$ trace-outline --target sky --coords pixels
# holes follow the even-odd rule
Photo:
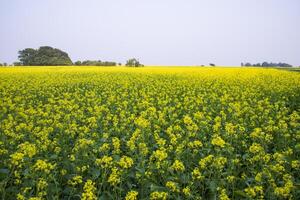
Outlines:
[[[67,52],[73,61],[80,60],[92,60],[113,61],[125,63],[128,58],[138,58],[144,65],[206,65],[210,63],[226,66],[236,66],[243,62],[249,62],[254,63],[266,61],[271,62],[284,62],[299,66],[300,62],[300,0],[294,0],[25,0],[0,0],[0,62],[12,63],[17,60],[18,51],[28,47],[35,48],[42,46],[51,46]]]

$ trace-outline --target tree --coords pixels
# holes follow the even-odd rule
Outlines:
[[[78,66],[82,65],[82,62],[81,61],[77,61],[74,63],[77,67]]]
[[[72,65],[72,62],[67,53],[62,51],[58,49],[47,46],[43,46],[36,50],[31,48],[27,48],[23,50],[19,51],[19,55],[18,57],[22,65],[27,66],[34,66],[32,65],[41,66],[47,66],[68,65]]]
[[[215,66],[216,65],[212,63],[208,64],[211,66]]]
[[[15,62],[14,61],[13,66],[22,66],[22,63],[20,62]]]
[[[264,62],[260,65],[263,67],[268,67],[269,65],[269,63],[265,62]]]
[[[22,65],[29,66],[34,65],[34,60],[36,56],[37,52],[37,50],[31,48],[27,48],[18,52],[19,54],[18,59],[19,57],[19,59],[22,64]]]
[[[271,63],[265,62],[261,63],[263,64],[257,63],[258,64],[253,64],[253,65],[249,63],[246,63],[245,66],[249,66],[262,67],[292,67],[292,65],[285,63],[280,63],[282,62],[277,63],[269,62]]]
[[[126,64],[124,65],[131,67],[140,67],[145,66],[139,62],[140,61],[134,58],[131,59],[127,60]]]
[[[117,64],[116,62],[106,61],[102,62],[104,61],[98,60],[84,60],[86,61],[81,61],[83,62],[79,61],[75,62],[75,65],[88,66],[116,66]]]

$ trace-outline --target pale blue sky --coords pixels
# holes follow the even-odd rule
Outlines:
[[[96,59],[116,61],[124,63],[128,58],[134,57],[139,58],[141,62],[147,65],[198,65],[212,63],[220,65],[238,65],[242,62],[248,61],[253,63],[266,61],[285,62],[300,66],[300,0],[0,0],[0,62],[6,62],[10,63],[17,60],[17,51],[29,47],[35,48],[46,45],[56,47],[68,52],[73,61],[87,59]]]

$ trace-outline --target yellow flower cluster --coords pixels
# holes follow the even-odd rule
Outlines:
[[[137,199],[138,193],[137,191],[129,191],[126,195],[125,200],[137,200],[138,198]]]
[[[166,187],[168,188],[173,192],[179,192],[179,191],[178,187],[176,183],[171,181],[169,181],[166,183]]]
[[[300,199],[299,188],[300,160],[299,156],[300,144],[300,73],[285,70],[254,68],[160,67],[128,68],[124,67],[24,67],[0,68],[0,192],[3,199],[89,199],[124,199],[128,200],[145,199],[288,199]]]
[[[184,171],[185,170],[185,166],[184,165],[181,161],[177,160],[174,160],[176,161],[172,164],[171,168],[175,171],[179,171],[177,172]]]
[[[216,136],[215,138],[214,136],[211,142],[212,145],[217,146],[222,148],[225,147],[225,143],[226,144],[224,140],[219,136]]]
[[[113,164],[113,158],[109,156],[104,156],[100,159],[96,159],[95,164],[102,167],[103,168],[108,168],[112,166]]]
[[[33,167],[35,171],[41,171],[47,173],[45,174],[49,174],[51,170],[53,170],[55,167],[55,163],[54,165],[44,160],[39,160],[41,159],[37,160]]]
[[[72,186],[75,186],[82,183],[83,181],[82,180],[82,176],[76,175],[78,176],[74,176],[71,180],[68,180],[68,184]]]
[[[126,169],[130,168],[133,164],[134,163],[132,158],[126,156],[122,156],[119,162],[120,167],[121,167],[125,169]]]
[[[91,180],[87,180],[83,188],[84,192],[82,194],[82,198],[80,199],[85,200],[96,200],[97,198],[97,196],[95,194],[96,190],[95,183]]]
[[[150,195],[150,200],[166,200],[168,195],[166,192],[162,192],[154,191],[156,192],[152,192]]]
[[[112,171],[108,179],[108,183],[109,183],[113,186],[115,186],[121,182],[120,176],[120,172],[117,168],[113,167],[115,168],[112,168]]]

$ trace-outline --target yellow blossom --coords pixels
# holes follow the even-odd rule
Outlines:
[[[215,138],[214,136],[211,142],[212,145],[217,146],[222,148],[225,147],[225,143],[226,144],[224,140],[219,136],[215,136]]]
[[[91,180],[87,180],[83,188],[82,198],[80,199],[85,200],[96,200],[97,198],[95,194],[96,190],[95,183]]]
[[[137,196],[138,196],[138,192],[133,190],[131,191],[129,191],[126,195],[125,200],[137,200],[138,199]]]

